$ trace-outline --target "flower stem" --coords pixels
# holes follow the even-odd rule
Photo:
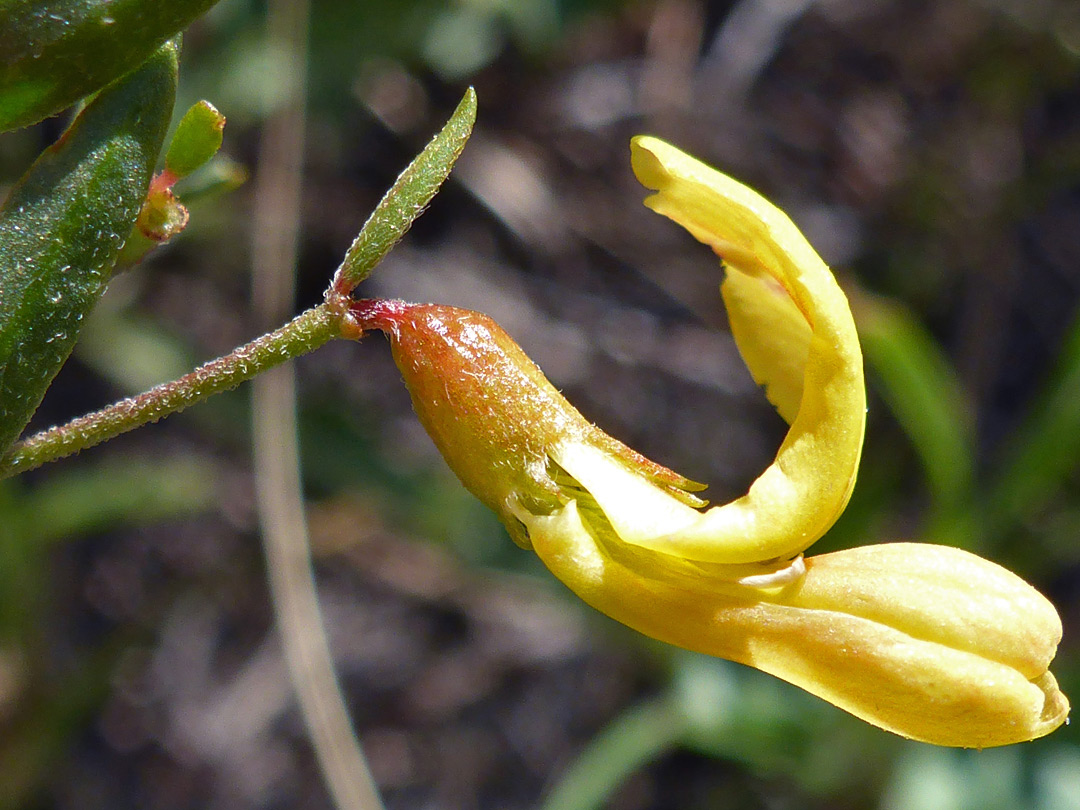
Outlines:
[[[16,443],[0,461],[0,478],[10,477],[99,444],[125,432],[160,419],[216,394],[233,388],[263,371],[318,348],[343,333],[341,308],[325,303],[302,313],[285,325],[256,339],[226,355],[211,361],[180,378],[157,386],[141,394],[121,400],[103,409],[41,432]]]

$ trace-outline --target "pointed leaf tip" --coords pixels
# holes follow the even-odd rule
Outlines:
[[[365,279],[404,235],[430,202],[448,176],[472,133],[477,113],[477,97],[474,89],[469,87],[451,117],[440,131],[399,176],[377,206],[350,247],[334,278],[331,289],[338,295],[349,295],[356,285]]]

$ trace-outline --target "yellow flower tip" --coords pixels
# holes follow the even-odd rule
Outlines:
[[[1067,720],[1070,705],[1047,668],[1061,634],[1056,612],[1041,595],[1009,571],[962,551],[918,544],[888,544],[848,550],[805,560],[805,574],[786,587],[765,590],[741,586],[722,571],[602,540],[574,501],[548,517],[522,517],[529,523],[535,550],[551,571],[590,605],[646,635],[684,648],[744,663],[788,681],[881,728],[912,739],[944,746],[984,748],[1026,741],[1048,734]]]
[[[771,644],[758,638],[757,666],[784,677],[879,726],[908,737],[936,744],[980,748],[1026,741],[1049,733],[1066,721],[1070,706],[1048,669],[1061,637],[1061,621],[1051,603],[1024,581],[1002,567],[959,549],[924,544],[894,543],[852,549],[807,559],[807,575],[795,586],[771,600],[775,609],[790,611],[800,626],[798,642],[777,633]],[[799,665],[792,678],[791,649],[797,643],[801,661],[812,648],[815,659],[811,672]]]

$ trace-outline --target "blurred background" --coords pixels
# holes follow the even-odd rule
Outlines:
[[[852,300],[865,347],[870,393],[869,426],[859,482],[847,513],[815,550],[905,538],[957,544],[1004,564],[1035,584],[1059,606],[1066,633],[1054,670],[1073,702],[1080,698],[1080,4],[1063,0],[659,0],[313,0],[296,311],[318,302],[343,253],[380,196],[473,84],[481,102],[476,132],[442,194],[360,292],[466,306],[495,316],[587,416],[644,454],[710,486],[714,503],[740,495],[771,460],[785,428],[746,373],[725,326],[714,256],[680,229],[645,209],[627,157],[632,134],[655,133],[759,189],[788,212],[833,267]],[[1080,809],[1080,736],[1074,725],[1034,743],[976,753],[905,742],[759,672],[656,644],[585,608],[507,537],[495,518],[458,485],[417,422],[381,335],[336,343],[298,361],[300,442],[319,597],[350,713],[388,808],[801,808],[840,810]],[[0,485],[0,809],[331,808],[287,677],[256,524],[247,386],[99,448]],[[259,333],[250,298],[250,222],[260,203],[252,185],[194,207],[188,231],[112,284],[33,423],[44,428],[178,375]],[[264,4],[224,0],[185,34],[179,109],[207,97],[227,115],[224,152],[253,173],[264,123],[295,90],[296,62],[267,46]],[[56,120],[0,137],[0,183],[10,184],[64,125]]]

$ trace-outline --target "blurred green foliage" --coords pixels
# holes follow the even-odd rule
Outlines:
[[[0,679],[0,686],[19,695],[15,704],[4,706],[0,759],[4,766],[0,783],[0,808],[27,808],[76,735],[82,733],[108,693],[110,679],[123,652],[139,633],[135,628],[119,632],[70,655],[64,666],[56,667],[54,645],[64,646],[48,623],[57,615],[57,594],[51,586],[56,545],[75,542],[86,536],[133,526],[145,526],[203,511],[213,503],[213,465],[205,458],[178,455],[151,463],[141,458],[137,464],[114,458],[79,469],[53,473],[47,480],[29,488],[18,479],[0,481],[0,665],[9,677]]]

